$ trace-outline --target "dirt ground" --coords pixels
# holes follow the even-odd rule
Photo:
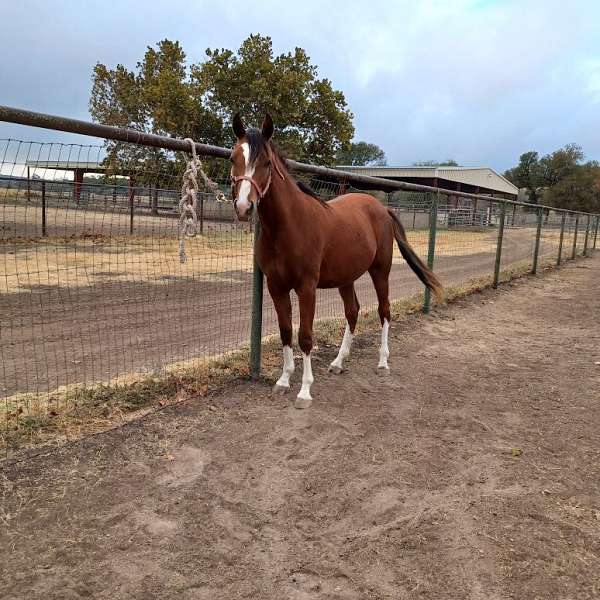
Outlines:
[[[600,332],[598,327],[600,259],[597,255],[535,278],[526,278],[435,311],[430,317],[415,316],[391,326],[391,376],[375,377],[378,336],[367,333],[356,340],[345,374],[328,376],[326,368],[336,349],[321,346],[315,354],[314,406],[302,412],[291,407],[292,397],[271,396],[269,382],[240,382],[215,395],[173,406],[115,430],[82,440],[54,452],[1,466],[0,597],[8,599],[228,599],[240,598],[308,600],[314,599],[594,599],[600,597]],[[293,380],[294,394],[298,389],[298,370]]]
[[[132,272],[125,253],[119,267],[130,280],[117,281],[106,271],[103,284],[69,287],[32,285],[30,290],[14,294],[0,294],[0,313],[4,318],[0,339],[0,398],[21,392],[48,392],[66,384],[85,383],[89,385],[128,373],[158,370],[169,363],[226,352],[247,343],[250,336],[251,272],[240,268],[238,258],[220,263],[217,270],[207,274],[173,272],[151,282]],[[454,248],[451,242],[455,236],[443,231],[440,235],[440,254],[436,259],[435,269],[445,285],[459,284],[477,276],[491,275],[494,266],[496,232],[474,235],[471,242],[467,236]],[[503,253],[503,265],[530,258],[534,233],[532,229],[507,230]],[[394,265],[390,279],[390,295],[394,300],[420,292],[422,285],[403,261]],[[343,316],[343,308],[337,290],[319,290],[316,317],[329,318]],[[376,305],[376,298],[370,278],[366,274],[357,283],[357,291],[362,307],[367,310]],[[277,333],[276,316],[265,286],[263,334]],[[426,248],[426,235],[422,233],[419,247]],[[556,255],[556,245],[548,243],[548,252]],[[46,269],[42,260],[38,269]]]

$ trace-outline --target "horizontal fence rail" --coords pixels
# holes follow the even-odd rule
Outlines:
[[[67,412],[92,406],[110,413],[118,396],[120,410],[135,410],[155,396],[175,395],[181,382],[201,390],[211,364],[241,359],[248,373],[258,377],[261,371],[260,350],[266,336],[278,334],[277,319],[254,256],[255,231],[250,223],[237,223],[231,203],[217,203],[212,192],[201,190],[198,205],[199,235],[186,241],[188,262],[181,264],[178,253],[178,225],[181,178],[189,145],[183,140],[1,107],[0,120],[94,136],[119,144],[113,156],[104,145],[61,144],[0,140],[0,441],[6,452]],[[594,215],[347,173],[335,169],[288,161],[288,166],[326,200],[346,192],[367,190],[398,215],[417,254],[435,270],[445,285],[466,289],[473,279],[497,285],[511,277],[591,254],[596,247],[600,218]],[[422,293],[422,286],[395,249],[390,280],[390,298],[395,301]],[[197,143],[211,177],[225,194],[230,193],[228,149]],[[339,323],[342,332],[343,307],[336,290],[319,290],[316,319]],[[355,283],[363,315],[376,311],[377,299],[367,275]],[[429,311],[430,297],[424,294],[424,310]],[[87,177],[80,171],[95,167]]]
[[[183,140],[122,128],[40,113],[0,105],[0,121],[91,136],[146,146],[163,148],[174,151],[183,152],[191,152],[189,143]],[[362,186],[372,186],[383,191],[398,190],[431,193],[437,193],[439,188],[363,175],[332,168],[304,163],[287,159],[287,166],[296,172],[318,176],[325,180],[332,179]],[[231,150],[208,144],[196,143],[196,152],[205,156],[220,158],[229,158]],[[488,201],[490,196],[469,193],[454,189],[451,194],[458,197]],[[531,206],[530,204],[511,200],[505,200],[512,205]],[[577,212],[564,209],[553,209],[562,212]]]

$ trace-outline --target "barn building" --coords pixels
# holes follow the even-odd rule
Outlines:
[[[350,166],[339,166],[338,169],[353,173],[409,183],[428,186],[448,191],[440,208],[439,217],[448,227],[481,226],[493,225],[497,220],[493,202],[482,199],[465,198],[453,192],[461,192],[501,199],[517,200],[519,189],[489,167],[428,166],[424,167]],[[417,194],[409,192],[400,192],[391,197],[386,197],[385,201],[403,207],[403,219],[405,226],[415,228],[427,227],[429,216],[428,204]]]
[[[339,166],[338,169],[354,173],[393,180],[441,188],[447,190],[485,195],[493,197],[516,200],[519,190],[505,178],[488,167],[431,166],[419,167],[356,166]],[[459,205],[460,201],[458,196],[450,194],[450,202],[455,205]]]

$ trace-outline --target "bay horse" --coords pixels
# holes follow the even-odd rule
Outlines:
[[[231,154],[231,181],[235,212],[239,220],[247,220],[253,212],[257,213],[261,226],[257,247],[257,261],[266,278],[268,289],[276,310],[283,349],[283,371],[273,390],[284,393],[290,390],[290,377],[295,369],[292,347],[292,308],[290,293],[294,289],[299,299],[300,321],[298,340],[303,358],[302,386],[295,402],[296,408],[305,408],[312,403],[310,389],[314,380],[311,363],[311,352],[313,345],[313,325],[317,288],[338,288],[343,301],[347,323],[338,355],[330,365],[329,372],[342,374],[344,360],[348,357],[359,312],[359,305],[353,283],[368,270],[378,298],[378,309],[382,330],[377,373],[388,374],[388,334],[390,322],[389,281],[395,239],[403,257],[420,280],[440,299],[443,287],[436,276],[421,260],[408,243],[403,227],[397,216],[372,196],[364,193],[347,193],[326,203],[309,188],[296,181],[286,169],[285,160],[271,141],[274,129],[272,118],[267,114],[260,129],[246,128],[238,112],[232,122],[236,141]]]

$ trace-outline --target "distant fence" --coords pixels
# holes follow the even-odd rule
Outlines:
[[[59,163],[66,170],[92,158],[101,164],[105,147],[26,142],[11,140],[0,142],[0,382],[0,426],[5,444],[17,444],[21,423],[37,410],[67,410],[77,396],[72,391],[103,385],[120,385],[250,346],[252,374],[260,372],[260,339],[278,332],[275,312],[253,260],[253,227],[235,221],[231,205],[215,203],[212,194],[202,193],[199,208],[202,233],[187,242],[188,263],[179,263],[177,207],[184,158],[173,153],[186,150],[184,141],[62,119],[51,118],[0,107],[0,120],[106,136],[106,140],[120,140],[119,159],[111,168],[132,179],[76,183],[54,169],[36,167],[28,179],[23,166],[33,159]],[[411,244],[439,275],[445,285],[460,285],[474,278],[489,276],[495,286],[513,269],[535,272],[543,265],[554,264],[589,253],[596,248],[599,216],[362,176],[290,161],[288,165],[326,199],[350,189],[367,189],[396,212],[404,224]],[[421,285],[399,255],[395,255],[390,280],[390,298],[399,299],[422,291]],[[228,192],[228,150],[198,144],[214,179]],[[343,318],[343,307],[336,290],[319,290],[317,319]],[[355,285],[364,311],[375,309],[377,300],[367,276]],[[449,202],[448,193],[461,198],[460,205]],[[424,310],[429,310],[430,297],[425,293]],[[145,159],[141,149],[153,148]]]
[[[47,227],[48,217],[54,209],[75,210],[92,212],[119,213],[130,215],[130,233],[135,235],[137,218],[149,215],[165,217],[179,218],[179,209],[180,191],[155,187],[148,187],[86,183],[79,185],[73,182],[49,180],[39,178],[33,179],[4,177],[0,182],[0,196],[17,198],[32,209],[37,203],[39,212],[39,228],[31,232],[42,236],[59,234],[57,230],[49,231]],[[203,232],[205,222],[230,222],[235,218],[232,204],[216,203],[212,193],[199,193],[198,215],[200,231]],[[7,224],[5,224],[0,235],[7,235]],[[61,225],[55,222],[56,228]]]

